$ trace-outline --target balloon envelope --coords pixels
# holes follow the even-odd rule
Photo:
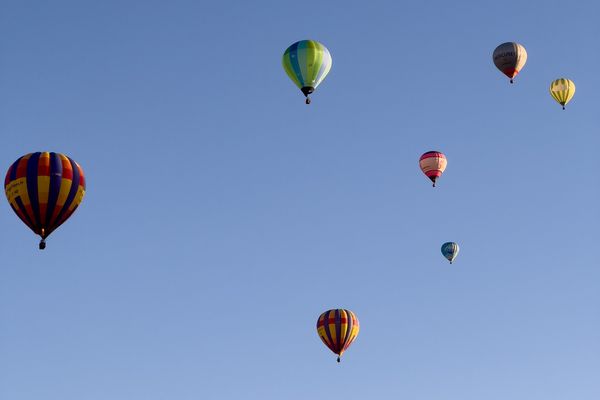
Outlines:
[[[550,93],[553,98],[561,105],[562,105],[564,110],[566,104],[572,99],[575,93],[576,88],[574,82],[568,79],[564,78],[560,78],[553,81],[550,86]]]
[[[419,165],[423,173],[433,182],[433,186],[435,187],[436,181],[442,174],[446,168],[447,164],[447,160],[444,154],[440,152],[436,151],[430,151],[425,153],[421,156],[419,161]]]
[[[356,338],[359,332],[359,322],[355,314],[351,311],[344,309],[333,309],[325,312],[319,316],[317,323],[317,331],[319,336],[325,345],[333,352],[338,355],[338,363],[342,355],[348,348]]]
[[[459,247],[457,243],[453,242],[447,242],[442,245],[441,250],[441,251],[445,258],[449,260],[451,264],[457,256],[459,252]]]
[[[496,67],[509,78],[511,83],[513,82],[513,78],[519,73],[524,66],[527,60],[527,53],[524,47],[520,44],[513,42],[507,42],[498,46],[493,53],[493,60]]]
[[[6,175],[5,184],[5,193],[12,208],[22,221],[35,233],[41,236],[40,248],[43,248],[44,239],[69,218],[81,203],[85,193],[85,179],[81,167],[73,160],[62,154],[51,152],[35,152],[21,157],[11,165]]]
[[[282,63],[285,71],[290,78],[300,89],[308,99],[308,95],[313,92],[326,76],[330,70],[332,65],[332,58],[327,48],[322,44],[316,41],[310,40],[303,40],[295,43],[286,49],[283,55]]]

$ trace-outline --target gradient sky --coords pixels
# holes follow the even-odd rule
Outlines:
[[[598,5],[595,1],[534,1],[519,3],[472,1],[219,1],[2,1],[0,8],[0,165],[6,169],[21,155],[38,150],[66,153],[83,167],[87,180],[87,196],[74,216],[50,237],[46,251],[37,250],[38,240],[13,213],[6,201],[0,202],[0,396],[2,400],[393,399],[428,400],[596,400],[600,398],[600,269],[598,260],[600,181],[597,175],[600,73]],[[333,68],[308,105],[281,67],[281,54],[293,41],[311,38],[326,44],[333,58]],[[340,364],[319,339],[314,328],[319,313],[338,306],[355,311],[361,323],[361,333]],[[522,42],[530,56],[514,86],[492,64],[492,49],[504,41]],[[427,150],[443,150],[450,163],[436,190],[418,168],[418,157]],[[577,94],[564,112],[547,93],[551,80],[565,76],[577,83]],[[439,249],[444,241],[458,241],[462,252],[451,267]]]

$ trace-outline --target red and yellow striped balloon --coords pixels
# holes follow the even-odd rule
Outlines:
[[[426,176],[433,182],[433,186],[436,187],[436,181],[442,174],[446,168],[447,164],[447,160],[444,154],[440,152],[436,151],[430,151],[425,153],[420,157],[419,164],[421,169]]]
[[[342,355],[349,347],[356,338],[359,332],[359,322],[355,314],[351,311],[343,309],[333,309],[325,312],[319,316],[317,323],[317,331],[324,344],[333,352],[338,355],[337,361],[339,362]]]
[[[70,217],[80,204],[85,194],[85,179],[81,167],[73,160],[62,154],[51,152],[37,152],[24,155],[14,162],[8,170],[5,181],[5,193],[12,208],[22,221],[35,233],[41,236],[40,249],[45,248],[45,240],[50,234]]]

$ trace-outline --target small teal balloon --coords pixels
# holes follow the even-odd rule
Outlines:
[[[450,261],[450,264],[452,264],[454,260],[457,256],[459,252],[459,247],[457,243],[453,242],[447,242],[442,245],[441,250],[442,253],[444,257]]]

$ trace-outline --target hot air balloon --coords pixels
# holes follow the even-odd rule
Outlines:
[[[575,93],[576,88],[574,82],[568,79],[564,78],[559,78],[552,82],[550,86],[550,94],[562,107],[564,111],[565,105],[572,99]]]
[[[436,151],[430,151],[423,154],[420,158],[419,163],[420,167],[423,172],[433,183],[433,187],[437,186],[436,185],[436,181],[442,174],[446,168],[447,164],[447,160],[444,154],[440,152]]]
[[[450,261],[450,264],[452,264],[454,260],[457,256],[459,252],[459,247],[457,243],[453,242],[447,242],[442,245],[441,250],[442,253],[444,257]]]
[[[333,309],[325,312],[319,316],[317,323],[317,331],[319,336],[325,345],[333,352],[338,355],[337,361],[340,362],[342,354],[346,351],[356,338],[359,332],[359,322],[355,314],[351,311],[344,309]]]
[[[306,104],[310,104],[311,101],[309,96],[325,78],[332,66],[332,58],[327,48],[322,44],[316,41],[310,40],[303,40],[295,43],[286,49],[283,55],[283,66],[287,74],[290,78],[298,87],[306,97]]]
[[[70,158],[62,154],[51,152],[37,152],[25,155],[16,160],[8,170],[5,180],[5,192],[11,207],[21,220],[35,233],[41,237],[39,248],[44,249],[46,245],[45,240],[50,234],[70,217],[80,204],[85,194],[85,180],[83,172],[80,166]]]
[[[510,79],[510,83],[513,84],[513,79],[521,70],[524,66],[527,60],[527,53],[524,47],[520,44],[513,42],[507,42],[498,46],[493,53],[493,60],[496,67]]]

